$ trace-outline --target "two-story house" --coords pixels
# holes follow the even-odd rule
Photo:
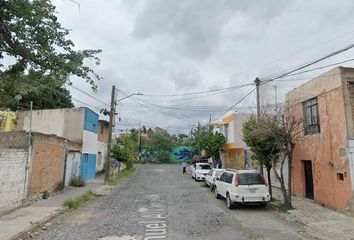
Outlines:
[[[209,123],[209,125],[213,126],[213,131],[221,133],[225,136],[226,140],[223,150],[220,155],[224,168],[228,168],[243,169],[248,163],[248,147],[243,140],[243,136],[242,132],[243,122],[248,119],[251,115],[244,113],[233,113],[220,120],[217,120]]]
[[[81,152],[68,152],[66,167],[66,181],[68,181],[71,175],[79,173],[85,180],[95,178],[96,170],[97,147],[98,137],[99,117],[96,113],[89,109],[84,107],[78,108],[55,109],[41,110],[32,110],[32,131],[47,134],[53,134],[73,142],[81,144]],[[30,128],[30,115],[28,111],[22,111],[18,113],[16,130],[23,130],[28,131]]]
[[[289,109],[289,113],[299,119],[302,119],[303,129],[302,139],[296,143],[293,156],[292,175],[292,184],[293,194],[303,196],[342,211],[353,211],[353,189],[354,169],[353,165],[354,153],[354,68],[338,67],[319,76],[287,93],[286,100]]]

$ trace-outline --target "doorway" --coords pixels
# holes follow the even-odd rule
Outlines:
[[[314,199],[313,179],[312,170],[312,162],[310,161],[303,161],[304,163],[305,187],[305,197],[310,199]]]

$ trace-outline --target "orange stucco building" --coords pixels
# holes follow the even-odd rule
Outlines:
[[[314,79],[289,92],[286,96],[286,100],[289,108],[289,112],[295,116],[302,119],[304,131],[301,140],[296,143],[293,157],[292,174],[292,186],[293,194],[309,198],[341,211],[353,213],[353,175],[354,137],[353,121],[354,111],[354,68],[348,68],[338,67],[317,77]]]

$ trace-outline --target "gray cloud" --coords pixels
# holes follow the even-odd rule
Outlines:
[[[71,36],[77,48],[100,48],[104,51],[101,56],[102,65],[94,68],[105,78],[99,84],[98,93],[93,95],[109,103],[111,85],[115,84],[120,89],[129,93],[140,91],[147,95],[125,100],[120,103],[118,112],[133,125],[121,121],[119,127],[136,126],[141,122],[151,126],[156,125],[173,129],[187,129],[189,122],[208,121],[210,115],[217,116],[251,90],[251,87],[218,94],[210,94],[175,98],[160,98],[146,96],[150,94],[174,94],[220,88],[251,82],[258,76],[262,78],[281,72],[330,52],[352,42],[354,35],[352,28],[354,24],[354,3],[345,0],[331,1],[320,1],[292,0],[288,1],[222,0],[131,0],[127,1],[89,0],[81,1],[81,15],[73,2],[66,0],[52,0],[57,7],[60,20],[65,27],[72,29]],[[305,81],[273,82],[278,86],[279,101],[282,101],[285,92]],[[101,105],[96,101],[72,90],[74,97],[82,99],[92,105]],[[269,86],[263,92],[267,101],[275,100],[273,87]],[[332,59],[327,63],[349,59],[353,52],[349,52]],[[254,106],[254,93],[239,106]],[[76,78],[74,82],[86,91],[90,91],[89,86]],[[180,109],[158,108],[152,104],[175,107]],[[181,111],[193,107],[199,111]],[[134,100],[144,103],[146,107],[137,104]],[[311,76],[321,73],[315,71]],[[217,113],[212,109],[221,109]]]

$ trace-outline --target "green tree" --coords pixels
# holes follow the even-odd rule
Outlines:
[[[134,156],[135,148],[136,150],[135,144],[130,134],[121,134],[117,139],[117,140],[113,147],[112,152],[114,158],[118,159],[123,162],[126,162],[127,166],[131,166],[134,160]]]
[[[255,117],[251,117],[251,118],[244,122],[242,131],[243,133],[243,139],[254,155],[253,156],[258,162],[266,167],[268,179],[269,192],[272,197],[272,190],[271,177],[270,173],[273,166],[279,158],[280,151],[282,150],[277,147],[276,140],[273,136],[267,133],[264,129],[266,129],[266,122],[262,119],[257,120]]]
[[[101,78],[94,70],[84,64],[85,60],[92,60],[94,64],[99,64],[99,59],[96,55],[102,50],[74,50],[74,43],[68,38],[69,30],[62,27],[55,15],[55,8],[49,0],[0,0],[0,60],[0,77],[2,85],[6,85],[7,89],[0,92],[1,100],[6,98],[11,101],[8,106],[13,106],[15,101],[15,96],[21,92],[26,91],[22,97],[30,96],[29,92],[39,92],[46,93],[48,89],[52,89],[52,83],[59,90],[55,92],[54,98],[62,93],[64,84],[69,83],[69,76],[76,76],[83,79],[92,86],[94,91],[96,87],[95,81]],[[32,84],[31,91],[24,90],[21,85],[28,85],[28,83]],[[47,90],[38,87],[38,83],[45,83]],[[69,96],[64,92],[62,98],[66,99]],[[11,64],[5,64],[5,59],[7,63],[11,62]]]
[[[149,131],[150,130],[147,131],[148,135],[147,139],[144,140],[144,145],[143,145],[147,152],[153,153],[153,154],[159,162],[164,162],[162,163],[170,162],[170,153],[172,149],[172,148],[176,146],[176,142],[174,136],[169,134],[168,131],[162,128],[157,127],[153,130]]]
[[[220,133],[213,133],[213,132],[209,127],[203,126],[205,127],[199,126],[195,133],[196,142],[196,146],[200,149],[202,150],[206,150],[209,156],[215,157],[219,154],[219,150],[223,147],[226,141],[224,136]]]

